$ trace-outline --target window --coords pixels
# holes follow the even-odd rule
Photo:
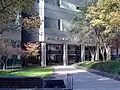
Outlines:
[[[58,19],[58,30],[62,29],[60,27],[60,19]]]
[[[45,23],[44,21],[45,25],[45,28],[51,28],[56,29],[60,29],[60,20],[58,19],[54,19],[49,17],[45,17]]]
[[[60,1],[58,0],[45,0],[45,3],[52,4],[53,5],[60,6]]]
[[[79,10],[81,8],[78,6],[76,6],[76,10]]]
[[[57,0],[57,5],[60,6],[60,0]]]
[[[37,3],[40,3],[40,0],[37,0]]]

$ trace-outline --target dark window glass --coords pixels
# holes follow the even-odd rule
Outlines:
[[[59,0],[45,0],[45,3],[52,4],[53,5],[60,6],[60,4]]]
[[[58,19],[58,28],[60,31],[60,19]]]

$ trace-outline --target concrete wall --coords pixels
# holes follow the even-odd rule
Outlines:
[[[19,31],[11,32],[5,32],[3,33],[3,37],[4,39],[15,40],[21,40],[21,31],[17,30]]]
[[[60,0],[59,2],[60,6],[50,3],[49,3],[51,1],[49,0],[47,1],[50,1],[48,2],[46,3],[45,4],[45,17],[48,17],[54,19],[52,20],[56,19],[56,21],[52,21],[51,19],[52,23],[51,21],[50,24],[51,26],[54,25],[52,26],[54,27],[49,27],[45,28],[45,41],[48,43],[52,43],[50,42],[55,43],[75,43],[75,41],[71,40],[71,36],[66,32],[70,27],[70,25],[73,19],[76,12],[74,9],[76,9],[76,5],[74,4],[70,4],[71,2],[69,3],[67,0],[66,3],[70,5],[68,6],[67,4],[65,7],[64,0]],[[55,27],[57,23],[58,26],[58,19],[60,19],[60,30],[59,30]],[[79,1],[81,0],[74,0],[74,2],[77,1],[81,2]],[[45,24],[49,24],[49,22],[45,22]],[[47,21],[49,20],[44,20]],[[78,2],[77,3],[78,5]],[[71,5],[71,8],[70,6]]]
[[[42,36],[39,36],[39,41],[44,41],[49,43],[54,42],[54,43],[56,42],[63,43],[67,42],[65,43],[76,43],[74,42],[78,43],[75,40],[71,39],[71,35],[66,32],[66,31],[70,29],[70,27],[71,23],[74,18],[75,15],[78,10],[75,8],[79,6],[79,5],[81,6],[85,4],[87,2],[92,2],[95,0],[43,0],[38,2],[40,3],[36,2],[33,8],[34,10],[32,11],[36,12],[35,11],[39,12],[41,19],[42,21],[43,19],[43,23],[39,31],[41,31],[38,33]],[[59,27],[58,24],[58,20],[60,20],[60,28],[57,27]],[[49,39],[47,38],[61,38],[59,39]],[[42,2],[42,5],[41,3]]]

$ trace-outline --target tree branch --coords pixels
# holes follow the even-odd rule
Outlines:
[[[0,1],[2,8],[4,7],[3,2],[3,0],[0,0]]]
[[[11,6],[12,6],[12,5],[17,3],[17,1],[14,2],[13,0],[11,3],[5,6],[4,5],[2,9],[0,9],[0,12],[4,12],[5,9]],[[0,2],[2,3],[2,1]],[[1,4],[1,5],[2,5],[3,4]]]

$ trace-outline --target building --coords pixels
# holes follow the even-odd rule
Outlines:
[[[4,56],[1,52],[0,55],[0,67],[1,69],[3,65],[3,61],[4,63],[6,68],[10,68],[14,66],[15,67],[21,67],[21,62],[20,55],[18,54],[20,50],[21,44],[21,27],[17,27],[19,26],[19,21],[18,23],[19,14],[16,20],[11,20],[7,21],[8,26],[6,26],[0,36],[1,36],[0,39],[1,44],[0,48],[2,49],[0,52],[4,51]],[[12,27],[7,27],[10,26]]]
[[[56,64],[54,65],[67,65],[73,63],[78,62],[85,59],[85,48],[83,44],[77,43],[77,41],[71,37],[71,36],[67,31],[70,27],[70,25],[74,17],[75,13],[79,11],[79,5],[84,5],[88,0],[84,1],[86,0],[37,0],[37,1],[34,7],[33,8],[33,12],[35,11],[39,13],[41,20],[43,21],[40,29],[39,30],[39,34],[37,34],[27,35],[29,36],[28,40],[29,38],[30,40],[30,36],[32,41],[39,41],[41,44],[41,65],[43,66]],[[93,2],[93,0],[90,0],[90,2]],[[26,38],[25,36],[23,39]],[[24,39],[23,41],[25,41]]]
[[[82,44],[83,43],[78,43],[75,39],[71,37],[70,33],[67,32],[67,30],[69,30],[71,22],[72,22],[75,13],[78,12],[79,6],[81,6],[85,4],[88,0],[37,0],[34,6],[33,7],[32,13],[37,12],[38,12],[42,21],[42,24],[40,29],[35,30],[36,32],[31,34],[26,32],[23,27],[21,32],[21,30],[19,30],[16,32],[4,32],[4,38],[8,43],[14,47],[20,47],[21,43],[23,44],[23,43],[31,41],[34,42],[39,42],[41,46],[40,52],[40,56],[41,56],[40,60],[41,66],[54,65],[67,65],[75,63],[81,61],[86,60],[91,58],[88,48],[86,47],[89,47]],[[15,57],[16,57],[16,60],[15,60],[12,59],[13,55],[9,55],[10,60],[7,60],[7,65],[10,66],[19,66],[21,62],[17,59],[18,55],[14,56]],[[29,14],[23,13],[22,12],[22,16],[25,17],[29,17]],[[112,54],[113,56],[117,52],[114,50],[112,50]],[[118,55],[120,53],[118,47],[117,51]],[[89,0],[89,2],[94,2],[94,0]],[[19,62],[15,62],[17,60]],[[93,46],[92,48],[94,48]]]

